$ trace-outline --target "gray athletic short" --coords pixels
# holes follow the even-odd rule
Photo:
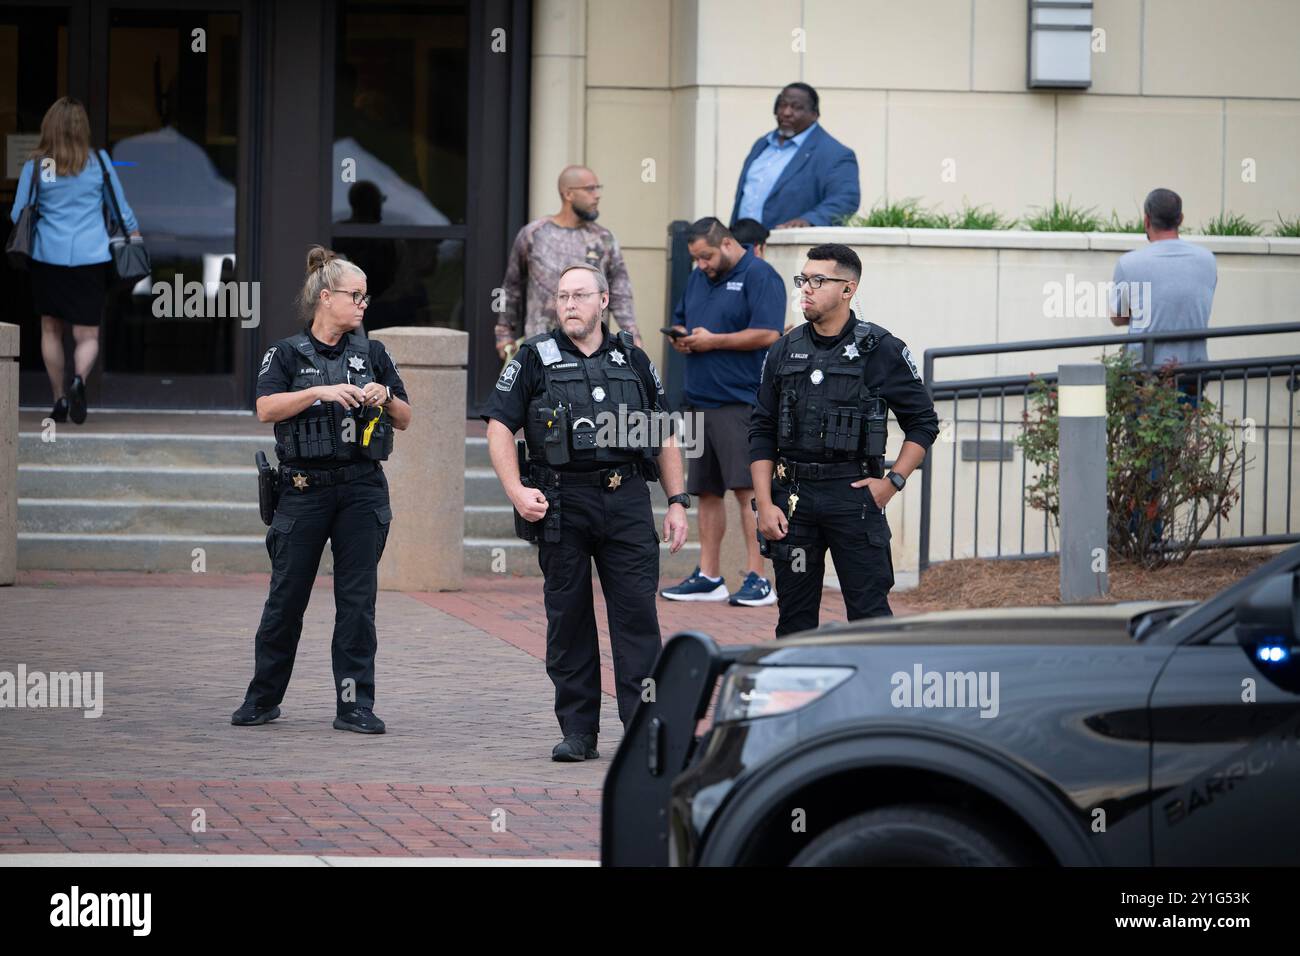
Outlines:
[[[691,411],[702,417],[703,430],[701,456],[687,459],[687,473],[686,492],[692,495],[707,494],[722,497],[730,490],[752,488],[752,481],[749,465],[749,426],[753,407],[744,403]]]

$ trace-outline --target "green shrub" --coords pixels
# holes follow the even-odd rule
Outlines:
[[[1145,228],[1142,215],[1133,220],[1120,220],[1116,211],[1112,209],[1110,219],[1103,224],[1104,231],[1120,233],[1136,233],[1145,234]]]
[[[1108,548],[1113,555],[1129,558],[1148,568],[1184,562],[1218,516],[1226,519],[1240,496],[1239,478],[1245,465],[1244,447],[1234,443],[1232,423],[1218,421],[1216,408],[1204,397],[1197,407],[1180,399],[1175,365],[1149,370],[1138,367],[1136,358],[1125,350],[1103,357],[1107,382],[1107,474]],[[1049,513],[1059,527],[1059,414],[1056,384],[1037,379],[1029,392],[1022,418],[1024,429],[1015,441],[1030,462],[1042,468],[1038,478],[1024,489],[1029,507]]]
[[[1278,237],[1291,237],[1300,238],[1300,215],[1288,220],[1279,212],[1277,216],[1277,221],[1278,225],[1274,228],[1273,234]]]
[[[850,218],[846,225],[861,227],[926,228],[936,228],[935,214],[921,208],[917,198],[907,198],[893,204],[887,200],[875,205],[865,215],[857,215]]]
[[[964,204],[961,212],[954,214],[938,213],[935,218],[941,221],[940,228],[972,230],[1002,230],[1014,228],[1015,220],[1006,218],[995,211],[984,206],[972,207]]]
[[[1224,214],[1208,221],[1201,228],[1201,233],[1205,235],[1232,236],[1257,236],[1262,234],[1262,228],[1261,224],[1248,220],[1240,214]]]
[[[1074,208],[1068,198],[1064,203],[1055,202],[1049,207],[1033,207],[1040,211],[1023,219],[1024,225],[1029,229],[1035,231],[1057,231],[1090,232],[1099,231],[1103,221],[1097,216],[1093,207],[1082,209]]]

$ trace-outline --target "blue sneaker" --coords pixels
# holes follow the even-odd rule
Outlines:
[[[777,597],[768,580],[754,572],[749,572],[744,580],[741,589],[732,596],[729,603],[734,606],[766,606],[777,602]]]
[[[678,601],[724,601],[730,596],[724,578],[711,579],[701,574],[698,565],[692,574],[675,586],[664,589],[659,593],[666,599]]]

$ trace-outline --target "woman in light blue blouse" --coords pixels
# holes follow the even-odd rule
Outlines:
[[[104,209],[112,203],[105,192],[104,169],[109,177],[128,231],[138,236],[138,224],[106,151],[91,152],[88,116],[80,101],[65,96],[51,106],[42,120],[40,144],[23,166],[10,219],[16,223],[23,208],[35,199],[38,213],[30,272],[33,301],[42,326],[41,352],[55,399],[52,417],[60,423],[70,418],[80,425],[86,418],[85,380],[94,365],[99,349],[99,330],[106,291],[113,273]],[[72,386],[65,390],[64,331],[71,324],[75,347]]]

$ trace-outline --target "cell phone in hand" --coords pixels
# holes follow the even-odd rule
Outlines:
[[[660,328],[661,333],[666,335],[674,339],[686,337],[687,333],[678,328],[668,327]]]

